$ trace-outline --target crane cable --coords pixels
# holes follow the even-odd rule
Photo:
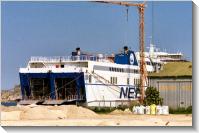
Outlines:
[[[128,44],[128,27],[129,13],[129,8],[127,5],[126,7],[125,11],[126,9],[125,16],[125,22],[127,23],[124,23],[125,31],[124,30],[125,35],[124,33],[124,41],[125,39],[124,44],[125,45],[127,46]]]
[[[152,17],[152,44],[154,44],[154,4],[152,0],[152,15],[151,13]]]
[[[126,6],[126,20],[128,23],[128,20],[129,8],[130,7]]]

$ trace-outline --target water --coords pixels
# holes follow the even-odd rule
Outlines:
[[[17,102],[11,101],[7,102],[1,102],[1,105],[6,106],[16,106],[17,104]]]

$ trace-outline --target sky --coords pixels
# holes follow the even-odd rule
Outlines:
[[[93,53],[116,53],[120,51],[124,45],[129,46],[132,50],[137,51],[139,50],[138,12],[136,7],[128,7],[128,22],[127,19],[127,7],[115,5],[92,2],[14,2],[10,2],[1,2],[1,89],[10,89],[19,83],[19,67],[26,67],[31,56],[63,56],[70,55],[73,50],[77,47],[81,47],[82,51],[87,51]],[[161,2],[156,1],[152,2],[147,2],[147,6],[145,10],[145,51],[149,45],[151,36],[153,36],[153,41],[156,47],[157,47],[168,52],[182,52],[188,60],[192,60],[192,1],[182,2]]]

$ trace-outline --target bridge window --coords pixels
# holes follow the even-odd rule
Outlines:
[[[109,71],[118,72],[124,72],[124,69],[122,68],[109,67]]]

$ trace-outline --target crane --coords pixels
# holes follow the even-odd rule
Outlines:
[[[143,3],[133,3],[127,2],[121,1],[123,2],[117,1],[97,1],[95,2],[103,3],[119,5],[128,7],[133,6],[138,8],[139,18],[139,45],[140,53],[139,51],[140,57],[140,83],[141,97],[140,102],[143,103],[145,95],[145,84],[147,84],[147,74],[145,61],[144,48],[145,41],[144,40],[145,36],[144,38],[144,16],[145,6],[145,2]]]

